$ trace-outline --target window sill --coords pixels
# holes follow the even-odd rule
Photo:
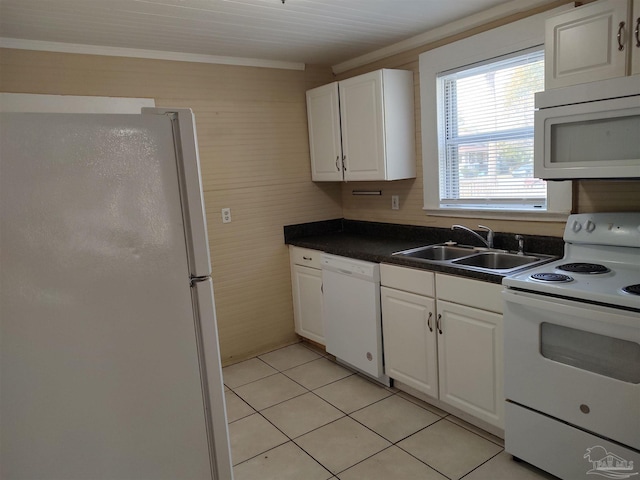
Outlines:
[[[570,212],[561,213],[557,212],[522,210],[510,210],[474,209],[452,208],[439,208],[437,209],[424,207],[423,209],[426,214],[432,216],[474,218],[508,220],[514,220],[540,222],[566,222]]]

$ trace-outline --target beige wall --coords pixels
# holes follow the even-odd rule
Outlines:
[[[304,91],[332,80],[329,69],[309,69],[305,72],[285,70],[14,50],[0,50],[0,91],[6,92],[155,98],[156,106],[191,107],[196,115],[219,326],[222,357],[225,364],[295,341],[293,321],[288,251],[283,242],[282,225],[341,217],[340,184],[315,184],[310,181],[310,172]],[[222,225],[220,211],[224,207],[231,207],[232,223]]]
[[[407,224],[447,227],[455,223],[462,223],[472,227],[480,223],[490,226],[493,230],[529,234],[562,236],[565,222],[545,222],[515,221],[442,217],[425,215],[423,211],[423,182],[420,99],[419,80],[419,55],[424,52],[443,45],[522,18],[549,9],[571,2],[567,0],[559,0],[546,6],[520,14],[473,29],[467,32],[408,51],[338,75],[338,80],[381,68],[394,68],[414,71],[416,135],[417,179],[388,182],[358,182],[357,189],[383,190],[382,196],[353,196],[354,183],[344,184],[342,188],[342,200],[344,217],[350,219]],[[611,211],[640,211],[640,181],[576,181],[574,185],[574,212]],[[400,210],[391,210],[391,195],[400,195]]]

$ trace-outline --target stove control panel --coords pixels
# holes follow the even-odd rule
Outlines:
[[[597,245],[610,245],[640,248],[640,212],[621,212],[617,213],[587,213],[570,215],[568,219],[563,237],[565,241],[571,243],[583,243]]]

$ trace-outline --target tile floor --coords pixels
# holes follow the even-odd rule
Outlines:
[[[530,480],[555,478],[525,464],[516,463],[503,450],[502,440],[407,394],[375,384],[333,362],[326,354],[305,343],[299,343],[223,368],[232,455],[236,480],[358,480],[411,480],[415,479],[438,480]]]

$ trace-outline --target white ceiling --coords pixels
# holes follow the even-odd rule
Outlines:
[[[195,54],[272,60],[310,64],[335,65],[497,6],[528,3],[524,0],[284,0],[212,0],[0,0],[0,38],[17,39]],[[550,2],[537,0],[537,4]]]

